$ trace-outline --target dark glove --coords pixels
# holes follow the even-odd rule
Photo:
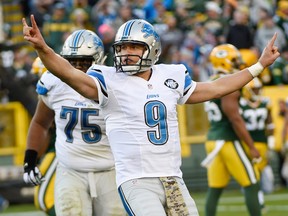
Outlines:
[[[29,149],[25,151],[24,166],[24,171],[23,178],[24,182],[28,184],[30,183],[36,186],[36,185],[40,185],[44,180],[41,173],[38,168],[37,165],[37,157],[38,153],[35,150]]]

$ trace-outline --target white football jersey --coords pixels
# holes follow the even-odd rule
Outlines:
[[[103,112],[105,117],[107,133],[114,156],[115,160],[117,183],[118,186],[124,182],[135,178],[175,176],[182,177],[182,173],[180,169],[181,163],[181,154],[176,105],[179,104],[184,104],[192,93],[196,86],[196,82],[192,81],[184,65],[169,65],[161,64],[153,66],[152,71],[152,75],[148,81],[136,76],[129,75],[119,72],[115,72],[115,68],[95,65],[88,70],[87,74],[93,77],[98,88],[99,96],[99,102],[103,108]]]
[[[42,76],[37,85],[37,91],[46,105],[55,112],[56,134],[56,143],[55,143],[57,159],[65,167],[84,172],[94,172],[114,169],[114,160],[106,133],[105,124],[102,112],[99,108],[99,104],[91,100],[85,98],[51,73],[47,72]]]

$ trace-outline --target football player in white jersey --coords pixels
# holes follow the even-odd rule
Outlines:
[[[278,36],[274,35],[261,56],[258,63],[238,73],[217,80],[213,82],[193,82],[184,65],[155,64],[161,53],[160,39],[153,26],[144,20],[139,19],[127,21],[118,29],[113,47],[115,67],[108,67],[97,65],[93,65],[86,74],[81,73],[70,65],[68,61],[58,56],[45,42],[38,28],[33,15],[31,15],[32,26],[28,26],[23,17],[23,36],[36,50],[43,63],[50,71],[72,87],[81,94],[86,97],[99,102],[104,113],[106,124],[106,130],[115,160],[117,187],[128,215],[162,216],[167,215],[198,215],[198,210],[182,178],[181,165],[181,152],[176,108],[176,104],[193,103],[198,103],[228,94],[242,87],[256,76],[262,72],[263,68],[272,64],[279,55],[277,48],[273,44]],[[57,66],[61,64],[61,69]]]
[[[36,165],[37,156],[46,137],[50,126],[54,118],[56,127],[56,140],[55,145],[58,164],[56,170],[55,188],[54,192],[56,215],[81,215],[106,216],[126,215],[118,193],[115,180],[115,171],[114,160],[106,133],[105,123],[102,112],[98,103],[83,97],[73,89],[50,72],[46,72],[42,76],[37,85],[37,91],[40,97],[36,112],[32,120],[29,130],[27,141],[27,149],[25,154],[24,167],[24,182],[37,185],[44,181]],[[85,73],[93,62],[100,64],[103,63],[104,50],[102,42],[98,36],[93,32],[88,30],[79,30],[74,32],[66,39],[61,53],[62,57],[66,59],[76,68]]]

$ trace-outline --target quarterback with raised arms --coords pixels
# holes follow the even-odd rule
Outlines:
[[[214,82],[196,83],[190,77],[184,65],[178,65],[156,64],[161,52],[160,38],[152,25],[145,20],[137,19],[128,21],[118,28],[113,47],[115,67],[109,67],[94,65],[84,74],[72,67],[69,62],[57,55],[45,42],[38,28],[33,15],[31,15],[32,27],[28,26],[23,18],[23,31],[24,39],[30,42],[49,71],[58,77],[84,96],[99,102],[105,116],[107,133],[115,160],[117,187],[128,215],[146,215],[153,216],[176,215],[199,215],[197,208],[182,178],[181,165],[181,152],[176,108],[176,104],[197,103],[228,94],[242,87],[261,72],[263,68],[272,64],[279,55],[274,43],[276,34],[272,39],[263,53],[258,64],[253,67]],[[61,69],[57,66],[61,64]]]

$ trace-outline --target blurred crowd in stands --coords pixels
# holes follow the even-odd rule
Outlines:
[[[279,85],[288,84],[288,70],[287,66],[288,58],[288,0],[209,0],[101,0],[2,0],[2,9],[7,4],[15,4],[19,6],[21,15],[29,19],[30,14],[34,14],[37,22],[49,46],[59,54],[64,41],[72,31],[83,28],[92,30],[98,34],[103,41],[107,58],[105,63],[113,66],[113,53],[111,45],[118,27],[129,19],[140,18],[147,20],[154,25],[160,36],[162,44],[162,54],[159,63],[183,63],[188,69],[193,79],[197,81],[206,81],[212,72],[208,59],[209,53],[214,46],[224,43],[230,43],[240,49],[247,67],[255,62],[268,41],[276,31],[278,35],[276,43],[282,54],[275,64],[260,77],[265,85]],[[0,97],[3,102],[17,100],[23,101],[29,113],[33,114],[37,101],[35,90],[35,83],[38,79],[37,75],[31,73],[31,65],[37,54],[23,42],[16,43],[10,42],[13,35],[11,24],[4,21],[3,30],[4,38],[0,44],[0,65],[1,69],[0,82]],[[20,24],[22,33],[21,16],[18,21]]]

